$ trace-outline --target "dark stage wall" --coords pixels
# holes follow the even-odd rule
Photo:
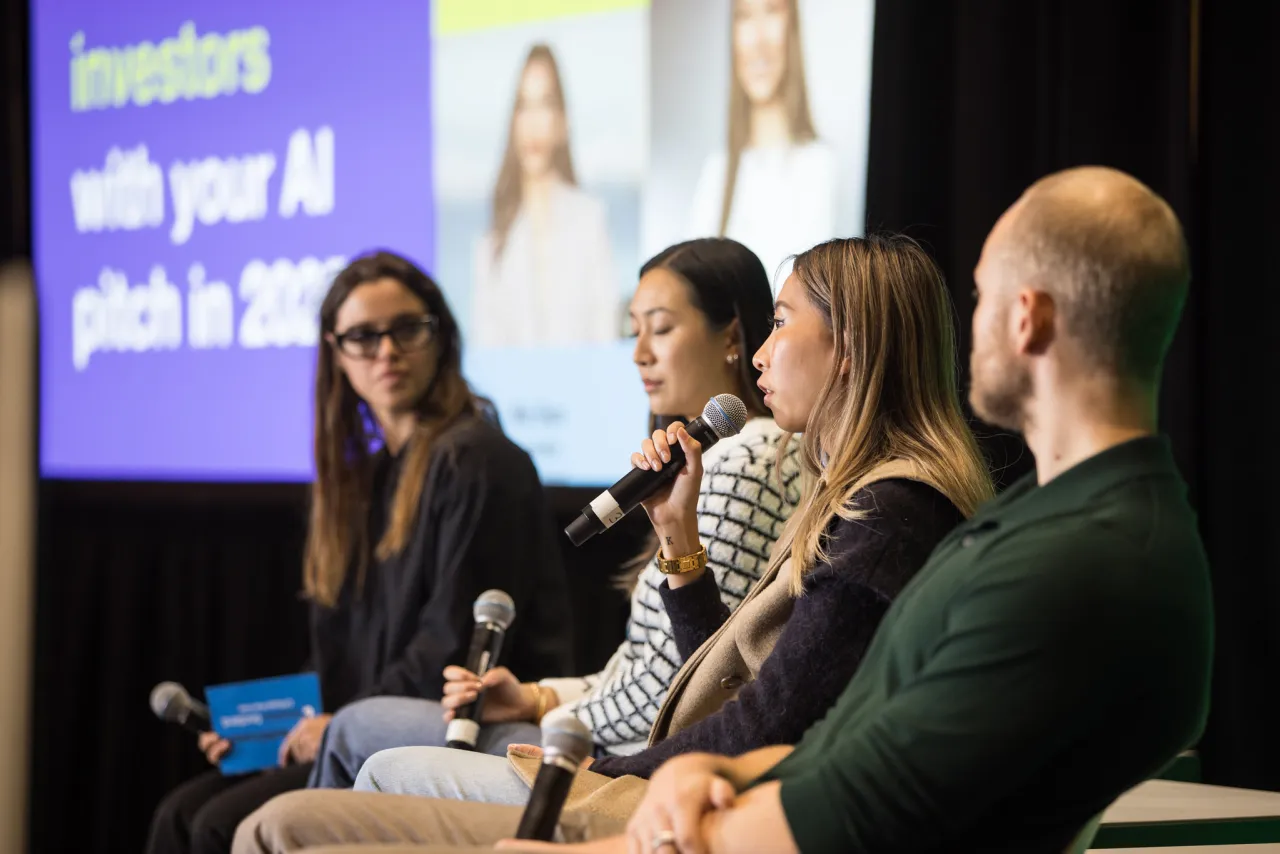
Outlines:
[[[1195,268],[1193,295],[1167,371],[1162,414],[1192,489],[1213,563],[1219,628],[1214,710],[1202,749],[1210,782],[1280,789],[1280,737],[1273,716],[1280,631],[1273,488],[1280,474],[1269,411],[1280,360],[1274,337],[1278,298],[1270,258],[1277,222],[1280,78],[1273,44],[1277,13],[1272,5],[1209,4],[1096,0],[958,0],[885,0],[877,9],[868,208],[870,228],[905,229],[929,245],[949,277],[967,350],[973,267],[987,229],[1028,183],[1054,169],[1094,162],[1129,170],[1170,199],[1189,229]],[[151,808],[162,792],[202,765],[188,738],[150,719],[145,697],[153,682],[170,677],[193,685],[272,674],[298,666],[304,654],[304,611],[297,597],[305,495],[294,487],[193,488],[44,484],[41,499],[30,851],[113,852],[139,850]],[[25,8],[8,2],[0,13],[0,258],[28,253],[27,202]],[[625,603],[608,582],[618,563],[636,549],[644,523],[568,556],[578,604],[580,666],[600,666],[620,636]],[[1030,463],[1016,438],[986,434],[983,440],[1004,482]],[[563,521],[581,504],[581,494],[556,493]]]

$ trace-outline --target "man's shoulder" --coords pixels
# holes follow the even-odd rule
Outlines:
[[[1183,502],[1152,494],[1147,502],[1100,499],[1088,506],[993,533],[966,562],[969,590],[1018,601],[1025,607],[1044,607],[1060,613],[1096,613],[1126,611],[1134,617],[1166,608],[1171,600],[1193,601],[1208,595],[1208,564],[1193,516]],[[1144,489],[1140,484],[1125,489]],[[981,541],[982,531],[973,535]]]

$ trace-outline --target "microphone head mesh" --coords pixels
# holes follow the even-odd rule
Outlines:
[[[707,402],[702,413],[702,418],[719,438],[725,438],[738,434],[747,421],[747,410],[741,400],[732,394],[719,394]]]
[[[155,715],[162,720],[169,721],[178,721],[183,709],[190,706],[191,700],[185,688],[176,682],[167,681],[157,684],[153,689],[150,696],[150,706]]]
[[[511,596],[502,590],[492,589],[481,594],[474,603],[473,612],[474,618],[477,623],[494,623],[505,631],[515,619],[515,605]]]
[[[592,753],[594,742],[591,730],[574,715],[568,712],[561,714],[552,714],[545,719],[542,728],[542,745],[544,753],[562,756],[576,765],[580,764]]]

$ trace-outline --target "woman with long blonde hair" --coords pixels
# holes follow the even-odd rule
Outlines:
[[[776,301],[772,333],[753,357],[764,399],[780,429],[802,434],[809,487],[778,541],[763,577],[731,615],[706,567],[707,533],[698,524],[703,451],[679,422],[655,433],[631,459],[637,467],[658,470],[671,461],[670,447],[678,442],[689,460],[670,486],[645,504],[661,546],[662,594],[683,660],[649,734],[648,747],[632,755],[600,757],[578,773],[565,813],[566,831],[581,832],[584,815],[594,816],[591,832],[615,830],[643,798],[649,776],[674,755],[703,752],[735,756],[770,745],[793,744],[831,708],[858,668],[883,617],[941,539],[992,494],[990,478],[959,404],[952,307],[938,268],[918,245],[903,236],[828,241],[799,255]],[[252,851],[296,850],[300,840],[359,841],[349,828],[362,822],[395,829],[377,841],[448,841],[486,844],[511,833],[538,767],[538,750],[521,748],[515,757],[470,757],[466,776],[450,775],[448,751],[386,752],[369,758],[356,786],[387,793],[334,799],[324,809],[296,810],[291,820],[256,826]]]
[[[634,361],[650,406],[651,424],[695,417],[711,396],[728,391],[743,400],[749,416],[740,433],[717,444],[705,457],[709,476],[702,487],[703,520],[708,530],[709,570],[717,579],[723,600],[731,607],[741,601],[767,567],[771,548],[799,497],[798,442],[787,441],[789,452],[780,465],[777,454],[784,435],[768,416],[749,356],[766,340],[772,296],[767,276],[753,252],[728,239],[708,238],[676,244],[655,255],[642,268],[629,313],[635,334]],[[538,741],[541,718],[551,712],[573,713],[592,728],[600,755],[625,755],[642,749],[680,659],[674,625],[666,613],[660,591],[664,577],[656,566],[656,541],[624,576],[632,604],[622,643],[602,671],[571,678],[521,682],[521,662],[489,669],[482,677],[459,666],[446,667],[440,700],[377,695],[346,706],[333,718],[310,783],[315,788],[351,788],[364,762],[376,753],[402,747],[444,747],[448,725],[458,708],[475,702],[483,688],[485,698],[478,719],[477,753],[505,755],[508,743]],[[455,764],[492,758],[449,749]]]

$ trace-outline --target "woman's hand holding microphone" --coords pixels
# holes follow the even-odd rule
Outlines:
[[[552,689],[533,683],[520,683],[507,667],[495,667],[480,677],[460,666],[448,666],[443,672],[445,681],[441,703],[444,710],[443,717],[446,722],[451,721],[459,708],[475,701],[481,690],[485,691],[485,702],[481,711],[481,723],[497,723],[527,721],[537,723],[540,716],[560,704]]]
[[[671,462],[671,448],[678,444],[686,458],[685,465],[668,486],[653,495],[643,505],[658,535],[663,557],[670,560],[693,555],[701,549],[698,527],[697,504],[703,472],[701,443],[692,437],[681,422],[674,422],[664,430],[655,431],[652,437],[644,440],[641,451],[632,455],[631,464],[640,469],[658,471]],[[667,576],[669,585],[673,590],[698,580],[705,571],[705,567],[692,571]]]

